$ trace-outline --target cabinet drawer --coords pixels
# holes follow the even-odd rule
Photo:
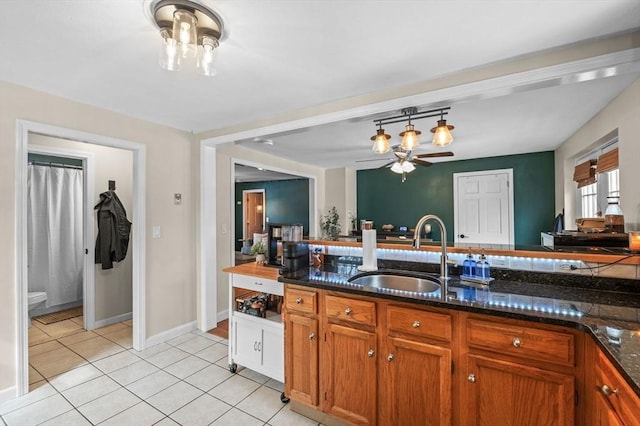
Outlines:
[[[623,421],[625,425],[640,425],[640,399],[628,385],[615,368],[606,357],[603,353],[599,351],[596,370],[596,391],[600,392],[611,405],[614,409],[616,413]]]
[[[562,365],[573,366],[575,362],[575,340],[572,334],[526,327],[517,325],[505,324],[489,321],[470,319],[467,322],[467,341],[470,347],[482,349],[500,354],[504,354]]]
[[[451,317],[450,315],[394,306],[387,307],[387,324],[390,331],[403,333],[449,341],[451,340],[452,330]]]
[[[313,314],[317,313],[317,292],[313,291],[307,291],[298,289],[288,288],[285,291],[285,305],[287,310],[289,311],[301,313]]]
[[[329,320],[336,319],[361,324],[375,326],[376,324],[376,318],[375,314],[376,308],[374,302],[365,301],[333,296],[326,296],[325,302],[326,310],[326,315]]]
[[[255,291],[277,295],[282,296],[283,294],[283,284],[278,281],[252,276],[236,274],[232,274],[233,287],[243,288]]]

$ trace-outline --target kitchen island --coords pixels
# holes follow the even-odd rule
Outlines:
[[[538,424],[638,424],[640,409],[640,294],[634,280],[625,280],[617,291],[553,284],[554,274],[546,274],[543,283],[497,279],[488,286],[468,285],[454,277],[437,292],[421,294],[354,285],[350,280],[359,271],[352,257],[335,257],[332,262],[326,255],[324,266],[282,275],[279,280],[285,283],[285,385],[295,409],[329,425],[335,419],[356,424],[386,424],[398,421],[404,410],[412,409],[410,400],[389,394],[388,385],[398,392],[414,390],[419,393],[442,396],[438,401],[413,401],[419,406],[430,405],[439,424],[483,424],[502,419],[514,420],[503,413],[497,417],[489,413],[512,412],[520,422],[528,415],[520,408],[529,407],[543,394],[541,403],[550,405],[534,409]],[[409,370],[416,383],[402,383],[402,353],[432,371],[423,376],[423,368]],[[608,336],[607,326],[622,331],[619,337]],[[316,377],[308,373],[310,361],[317,364]],[[516,401],[505,402],[518,393],[522,394],[522,406]],[[495,400],[486,395],[487,386],[494,389]],[[429,393],[418,382],[432,384]],[[306,372],[295,371],[297,365],[306,365]],[[477,413],[469,414],[471,408],[482,411],[485,417]],[[361,348],[358,352],[339,348]],[[356,380],[352,386],[342,380]],[[609,377],[619,375],[620,383]],[[503,388],[510,392],[497,392]]]

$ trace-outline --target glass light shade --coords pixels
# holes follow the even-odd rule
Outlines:
[[[197,19],[194,14],[186,10],[175,10],[173,17],[173,36],[177,41],[183,57],[195,57],[196,53],[197,33]]]
[[[217,53],[218,41],[214,38],[203,36],[202,46],[198,47],[198,58],[197,69],[199,73],[208,76],[214,76],[216,72],[215,66]]]
[[[180,70],[181,66],[181,56],[178,49],[178,45],[176,40],[168,36],[168,30],[162,30],[161,34],[163,37],[159,58],[159,63],[161,67],[167,70],[174,71]]]
[[[392,172],[400,174],[403,173],[403,169],[402,164],[398,161],[397,161],[392,165],[391,170]]]
[[[386,153],[390,150],[390,146],[389,142],[388,142],[391,136],[384,133],[384,129],[378,129],[376,135],[371,137],[371,140],[373,140],[373,144],[372,149],[375,153],[382,154]]]
[[[402,149],[409,151],[415,149],[420,145],[418,136],[422,133],[415,130],[413,125],[410,124],[406,126],[405,131],[400,133],[402,140],[401,145]]]
[[[434,134],[432,144],[436,146],[444,146],[448,145],[453,141],[453,137],[450,131],[455,127],[446,124],[446,120],[438,120],[438,125],[431,130]]]
[[[402,171],[409,173],[415,170],[415,166],[410,162],[408,161],[404,161],[402,164]]]

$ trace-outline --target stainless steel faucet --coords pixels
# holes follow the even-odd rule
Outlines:
[[[448,278],[447,263],[447,247],[446,249],[447,237],[446,228],[444,222],[436,215],[429,214],[422,217],[418,222],[415,228],[413,242],[414,248],[419,249],[420,247],[420,239],[421,229],[428,220],[432,220],[436,222],[439,228],[441,235],[441,263],[440,261],[441,272],[440,277],[445,283]]]

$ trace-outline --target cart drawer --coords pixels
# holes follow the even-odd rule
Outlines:
[[[259,292],[283,296],[283,284],[277,281],[258,277],[238,274],[232,273],[233,287],[243,288]]]

